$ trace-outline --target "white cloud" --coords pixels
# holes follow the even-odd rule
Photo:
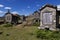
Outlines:
[[[0,17],[4,16],[5,12],[0,10]]]
[[[2,14],[7,13],[5,12],[1,10],[0,9],[0,14]]]
[[[60,5],[57,5],[57,8],[60,8]]]
[[[0,10],[0,13],[2,13],[4,12]]]
[[[12,14],[19,14],[17,11],[13,11]]]
[[[4,5],[0,4],[0,7],[4,7]]]
[[[57,10],[60,10],[60,5],[57,5]]]
[[[11,9],[11,7],[6,7],[3,9]]]
[[[5,12],[1,10],[0,9],[0,14],[2,14],[7,13]]]

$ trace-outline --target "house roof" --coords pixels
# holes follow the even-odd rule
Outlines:
[[[12,14],[9,9],[8,9],[7,13],[4,15],[11,14],[13,16],[20,16],[17,14]]]
[[[41,7],[43,8],[39,9],[40,11],[44,9],[45,7],[49,7],[52,8],[57,9],[57,6],[51,5],[52,4],[47,4],[45,5]]]
[[[11,14],[14,16],[20,17],[20,15],[16,14]]]
[[[4,15],[11,14],[12,15],[9,9],[8,9],[7,13]]]

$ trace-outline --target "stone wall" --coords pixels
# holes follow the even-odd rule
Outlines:
[[[56,29],[56,9],[49,7],[45,7],[44,9],[40,11],[40,27],[41,29],[45,29],[47,27],[52,30]],[[44,25],[42,20],[43,16],[41,16],[45,13],[48,12],[52,13],[52,24],[48,24]]]

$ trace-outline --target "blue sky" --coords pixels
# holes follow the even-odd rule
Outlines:
[[[12,11],[10,12],[17,13],[20,15],[28,15],[32,13],[40,8],[42,7],[40,6],[44,6],[42,5],[46,4],[59,5],[60,5],[60,0],[0,0],[0,16],[2,16],[6,11],[7,13],[7,9],[10,9]]]

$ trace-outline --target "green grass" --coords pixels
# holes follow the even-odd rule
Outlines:
[[[13,27],[6,27],[0,26],[0,31],[4,32],[1,34],[0,35],[0,40],[41,40],[37,38],[36,37],[34,33],[36,29],[37,31],[37,28],[35,27],[23,27],[25,28],[21,27],[20,29]]]
[[[38,30],[36,26],[26,27],[24,27],[24,28],[20,26],[19,28],[14,27],[16,26],[10,27],[8,27],[0,26],[0,32],[2,32],[2,34],[0,34],[0,40],[60,40],[60,32],[53,31],[45,30]]]
[[[36,22],[32,25],[35,26],[40,26],[40,23]]]
[[[59,31],[55,31],[47,30],[37,30],[36,33],[36,37],[41,39],[48,40],[60,40],[60,35],[59,37],[60,33]]]

